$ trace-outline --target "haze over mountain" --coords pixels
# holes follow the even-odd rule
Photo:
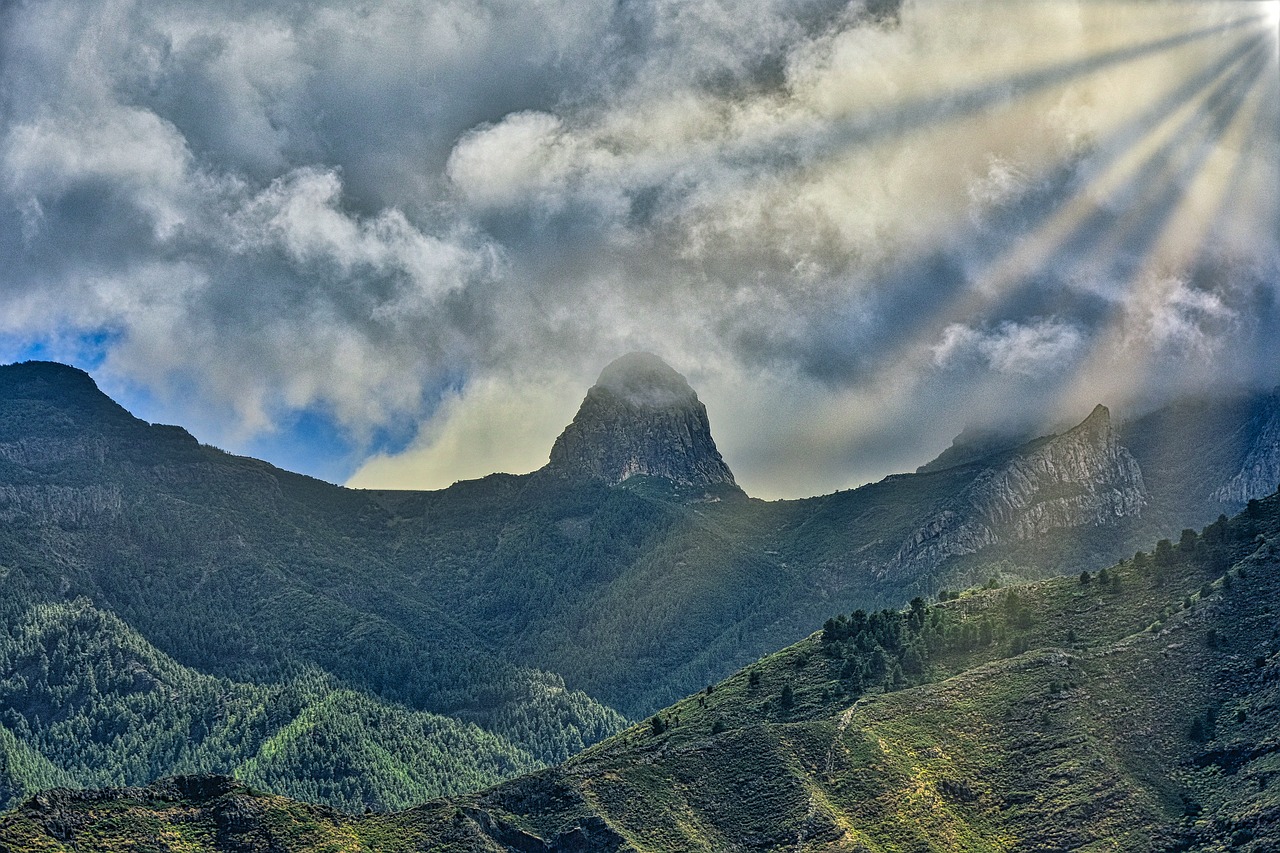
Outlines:
[[[562,476],[591,476],[614,486],[634,476],[659,477],[680,486],[736,486],[732,473],[722,459],[711,436],[706,409],[684,377],[652,353],[631,353],[611,362],[588,392],[575,418],[552,446],[549,465],[543,470]]]
[[[7,637],[0,637],[1,680],[13,702],[3,719],[13,794],[56,783],[140,782],[178,770],[234,770],[265,785],[340,805],[403,804],[408,796],[458,791],[536,764],[556,763],[639,718],[802,636],[835,611],[893,605],[996,578],[1004,582],[1096,569],[1134,549],[1239,508],[1234,489],[1243,481],[1262,494],[1278,402],[1275,394],[1194,405],[1116,428],[1101,405],[1073,429],[896,475],[857,490],[801,501],[765,502],[745,497],[717,452],[704,411],[686,381],[655,357],[644,354],[608,366],[543,469],[527,476],[495,475],[435,492],[367,492],[343,489],[200,445],[179,427],[147,425],[104,396],[85,373],[59,364],[33,363],[0,367],[0,579]],[[173,747],[137,751],[142,712],[166,695],[180,697],[148,738]],[[315,730],[351,745],[340,760],[313,766],[302,733]],[[35,651],[57,637],[79,649],[122,650],[58,662]],[[398,771],[386,769],[391,745],[427,738]],[[220,717],[219,691],[247,709],[235,726]],[[461,764],[450,751],[468,742],[474,760]]]

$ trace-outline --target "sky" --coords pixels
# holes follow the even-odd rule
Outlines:
[[[363,2],[0,0],[0,363],[41,357],[76,364],[143,419],[184,425],[204,442],[360,488],[437,488],[492,472],[536,470],[603,365],[629,350],[654,351],[687,377],[707,406],[717,444],[744,489],[760,498],[802,497],[856,486],[928,462],[966,426],[1036,430],[1083,419],[1098,401],[1122,418],[1183,394],[1280,384],[1280,0],[370,0]]]

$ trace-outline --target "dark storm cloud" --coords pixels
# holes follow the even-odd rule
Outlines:
[[[97,341],[104,375],[143,386],[212,439],[231,444],[319,411],[358,445],[416,418],[426,425],[407,455],[370,463],[360,481],[437,484],[497,467],[534,467],[599,365],[628,348],[659,350],[699,386],[738,477],[760,494],[815,492],[916,462],[970,420],[1010,417],[1008,397],[1055,417],[1094,396],[1136,400],[1213,380],[1214,366],[1272,383],[1276,259],[1275,186],[1275,48],[1250,3],[833,2],[829,0],[580,0],[333,3],[45,2],[0,5],[0,334],[15,342]],[[1107,360],[1133,366],[1119,378]]]

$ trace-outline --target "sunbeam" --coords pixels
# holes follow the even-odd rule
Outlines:
[[[903,264],[887,278],[886,292],[900,292],[901,305],[880,305],[880,314],[896,314],[915,304],[914,334],[884,341],[857,372],[876,377],[893,364],[899,374],[894,397],[878,397],[878,404],[910,409],[914,395],[926,394],[940,351],[935,342],[959,328],[973,335],[993,331],[1000,317],[1032,314],[1060,324],[1078,322],[1096,325],[1085,356],[1035,391],[1056,418],[1068,418],[1100,400],[1132,401],[1167,382],[1171,346],[1210,347],[1182,369],[1181,379],[1213,375],[1218,345],[1210,335],[1226,334],[1240,322],[1216,293],[1221,277],[1215,266],[1233,262],[1241,233],[1268,219],[1259,213],[1275,196],[1257,170],[1268,160],[1255,145],[1273,109],[1270,16],[1253,14],[1225,24],[1150,40],[1150,27],[1123,28],[1149,37],[1139,45],[1112,45],[1088,59],[1058,58],[1051,68],[1010,73],[1001,97],[986,96],[976,87],[933,112],[934,121],[889,124],[897,141],[913,133],[959,139],[998,119],[1002,128],[1020,120],[1031,126],[1087,81],[1108,81],[1170,51],[1196,48],[1160,65],[1160,75],[1144,77],[1146,98],[1126,98],[1129,113],[1117,111],[1110,127],[1098,127],[1085,145],[1047,155],[1035,171],[1024,148],[1015,180],[1025,189],[975,208],[978,227],[965,229],[952,239],[968,262],[946,297],[924,307],[909,281],[930,280],[937,295],[938,271],[932,258]],[[1179,343],[1167,336],[1185,326],[1151,318],[1166,310],[1208,311],[1198,336]],[[843,145],[867,143],[869,136],[845,133]],[[853,323],[848,334],[864,338],[867,328]],[[974,119],[965,119],[966,103],[975,105]],[[1164,343],[1152,349],[1150,335],[1163,336]]]

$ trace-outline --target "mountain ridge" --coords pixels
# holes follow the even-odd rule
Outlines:
[[[1174,459],[1160,467],[1159,440],[1135,445],[1146,497],[1113,442],[1142,435],[1095,420],[1086,430],[1041,438],[970,463],[916,475],[897,475],[856,490],[799,501],[758,502],[723,484],[681,487],[659,476],[635,474],[614,485],[595,476],[497,475],[434,492],[365,492],[340,488],[198,444],[172,428],[148,425],[117,408],[95,419],[106,397],[76,378],[77,398],[40,379],[37,395],[0,367],[0,447],[40,447],[0,461],[0,611],[84,599],[141,633],[156,648],[199,673],[240,682],[274,683],[303,667],[327,673],[337,686],[389,703],[475,725],[550,765],[603,737],[807,634],[818,621],[852,603],[870,610],[971,585],[1091,571],[1183,527],[1211,522],[1223,505],[1209,499],[1259,444],[1267,400],[1227,409],[1208,427],[1171,417],[1187,446],[1209,446],[1218,435],[1234,436],[1206,462]],[[949,531],[984,524],[994,543],[907,562],[898,571],[883,571],[902,547],[946,511],[954,515]],[[1193,480],[1200,491],[1185,500],[1182,487]],[[156,766],[152,776],[181,768]]]
[[[1055,529],[1105,524],[1112,519],[1140,515],[1149,498],[1136,461],[1118,442],[1107,408],[1099,403],[1085,420],[1062,434],[1028,443],[1024,452],[984,472],[962,491],[957,500],[972,511],[966,513],[948,508],[935,515],[901,545],[884,572],[901,571],[923,557],[933,561],[978,552],[984,547],[1009,540],[1027,540]]]

